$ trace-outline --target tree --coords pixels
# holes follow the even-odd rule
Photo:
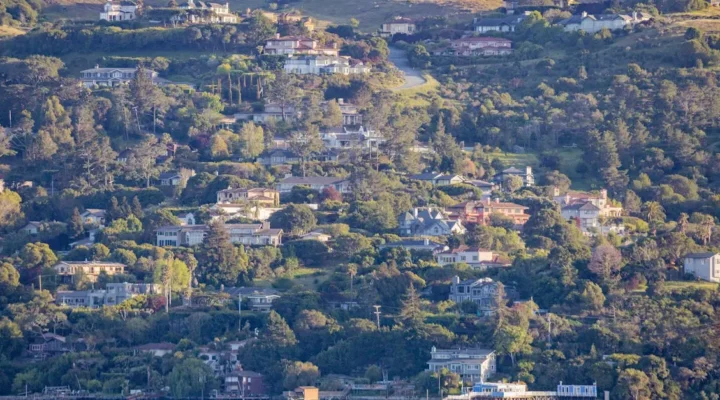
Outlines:
[[[591,259],[588,265],[589,270],[595,274],[602,282],[612,287],[619,279],[618,273],[622,266],[622,255],[616,248],[609,244],[603,244],[596,247],[593,251]]]
[[[519,326],[515,326],[508,324],[502,324],[495,333],[495,349],[500,354],[509,355],[513,366],[515,366],[517,354],[523,354],[531,351],[532,338],[526,328]]]
[[[155,268],[153,274],[153,281],[156,283],[163,283],[168,282],[171,291],[178,293],[185,293],[190,285],[191,276],[190,271],[186,263],[179,259],[172,257],[173,258],[159,260],[155,264]]]
[[[84,223],[77,207],[74,210],[68,225],[68,231],[71,238],[77,238],[81,237],[84,233]]]
[[[303,177],[306,175],[306,163],[310,158],[321,151],[324,147],[322,140],[320,136],[318,127],[315,125],[307,125],[304,130],[295,131],[291,136],[289,142],[290,150],[301,158],[301,165]]]
[[[19,286],[19,282],[20,276],[18,272],[13,265],[5,262],[0,264],[0,296],[4,295],[2,289],[6,288],[11,289]]]
[[[187,358],[175,365],[168,377],[168,381],[170,384],[170,391],[174,398],[198,398],[204,394],[209,394],[214,386],[214,374],[211,368],[201,360],[194,358]]]
[[[6,189],[0,193],[0,231],[10,230],[20,223],[24,215],[21,210],[21,198],[17,193],[7,189]]]
[[[651,399],[650,380],[646,374],[642,371],[630,368],[621,372],[618,378],[617,384],[613,392],[613,397],[636,400],[647,400]]]
[[[222,284],[229,286],[245,281],[248,267],[248,257],[243,248],[237,248],[231,243],[229,234],[227,230],[221,222],[214,222],[209,225],[209,232],[201,245],[197,256],[200,273],[203,281],[209,284],[216,286]]]
[[[644,204],[642,208],[644,216],[648,222],[654,225],[664,222],[666,217],[665,211],[659,202],[651,201]]]
[[[301,94],[297,80],[292,75],[288,74],[282,70],[276,74],[275,79],[270,85],[267,95],[268,99],[273,102],[278,104],[281,108],[282,120],[285,121],[287,110],[291,107],[296,107],[298,103]]]
[[[217,134],[212,136],[210,143],[210,155],[213,160],[220,160],[229,158],[230,154],[228,144],[220,135]]]
[[[23,351],[24,343],[23,333],[18,325],[6,317],[2,317],[0,320],[0,353],[11,359],[19,355]]]
[[[240,155],[245,159],[253,160],[259,156],[263,151],[265,147],[264,143],[265,143],[264,131],[262,126],[256,125],[252,122],[244,124],[239,133],[241,146]]]
[[[322,123],[324,127],[337,127],[343,125],[343,116],[341,108],[336,100],[332,100],[327,103],[325,111],[323,113],[323,119]]]
[[[305,233],[312,229],[317,223],[314,213],[307,205],[301,205],[291,204],[283,209],[272,214],[270,218],[270,222],[271,226],[282,229],[294,235],[300,235]]]
[[[274,35],[276,31],[276,27],[274,23],[259,10],[254,13],[253,18],[249,25],[249,29],[247,37],[248,42],[254,45],[261,45],[265,43],[267,39],[268,39]]]
[[[516,191],[521,188],[524,184],[522,178],[521,178],[517,176],[510,176],[505,179],[504,184],[505,189],[512,193]]]
[[[46,132],[50,138],[56,145],[68,147],[73,145],[74,141],[71,134],[72,130],[70,117],[61,104],[59,98],[54,95],[48,98],[43,106],[42,113],[43,118],[40,130]]]
[[[161,145],[155,136],[148,135],[141,143],[134,147],[126,163],[126,174],[129,179],[141,179],[145,181],[145,186],[150,188],[150,180],[154,178],[158,178],[160,173],[166,168],[163,164],[158,164],[157,159],[166,154],[167,150],[165,146]]]
[[[421,307],[420,297],[415,288],[412,282],[411,282],[400,312],[399,317],[402,322],[407,325],[413,327],[423,324],[424,316]]]
[[[284,377],[283,385],[286,390],[293,390],[300,386],[311,386],[315,385],[317,380],[320,376],[319,368],[310,362],[305,362],[297,361],[291,362],[289,361],[285,363],[284,370]]]
[[[268,315],[266,326],[266,334],[263,340],[274,346],[283,347],[289,347],[298,344],[295,334],[284,319],[276,312],[273,309]]]

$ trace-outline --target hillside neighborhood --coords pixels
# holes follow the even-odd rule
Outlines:
[[[200,399],[285,400],[718,399],[720,383],[720,230],[716,229],[720,211],[720,39],[716,4],[693,0],[618,3],[505,1],[501,4],[342,2],[162,2],[115,0],[99,3],[0,0],[0,399]]]

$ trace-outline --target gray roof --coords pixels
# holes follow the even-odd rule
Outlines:
[[[517,25],[525,19],[527,15],[514,15],[514,16],[491,18],[475,19],[474,26],[478,26],[491,27],[503,25]]]
[[[288,177],[280,181],[279,183],[284,184],[304,184],[329,185],[339,183],[344,181],[347,179],[336,177],[296,177]]]
[[[565,206],[561,209],[566,210],[600,210],[599,208],[590,202],[576,202],[578,203],[573,203]]]
[[[696,253],[690,253],[685,256],[685,258],[700,259],[706,259],[712,257],[713,257],[718,254],[717,253],[709,252],[700,252]]]
[[[247,296],[253,295],[258,296],[270,296],[275,295],[279,296],[280,292],[276,290],[271,288],[253,287],[230,287],[224,289],[224,292],[229,294],[234,297],[237,297],[238,295]]]
[[[409,176],[411,179],[420,180],[434,180],[443,175],[441,173],[431,172],[425,172],[427,173],[423,173]]]

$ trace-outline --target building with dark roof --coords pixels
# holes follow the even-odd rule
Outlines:
[[[401,214],[398,218],[399,228],[399,234],[403,236],[447,236],[454,233],[463,234],[466,230],[460,221],[448,219],[447,215],[441,209],[430,207],[416,207],[409,211]]]
[[[429,371],[438,372],[446,369],[459,375],[464,382],[478,383],[487,381],[496,371],[496,356],[494,350],[479,348],[467,348],[437,349],[434,345],[431,350],[431,359],[427,362]]]

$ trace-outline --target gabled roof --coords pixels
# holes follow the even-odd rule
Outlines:
[[[575,202],[562,207],[563,210],[572,210],[593,211],[598,211],[601,209],[596,206],[590,202]]]
[[[280,292],[276,290],[271,288],[253,287],[225,287],[224,292],[236,298],[238,295],[247,296],[279,296]]]
[[[159,179],[162,180],[171,179],[177,177],[181,176],[180,175],[178,171],[171,171],[167,172],[164,172],[159,175]]]
[[[700,252],[696,253],[690,253],[685,256],[685,258],[698,259],[705,259],[716,256],[717,254],[718,253],[708,252]]]
[[[410,178],[416,180],[422,180],[426,181],[430,180],[434,180],[441,176],[443,176],[443,174],[434,172],[428,172],[424,173],[412,175],[411,174]]]

